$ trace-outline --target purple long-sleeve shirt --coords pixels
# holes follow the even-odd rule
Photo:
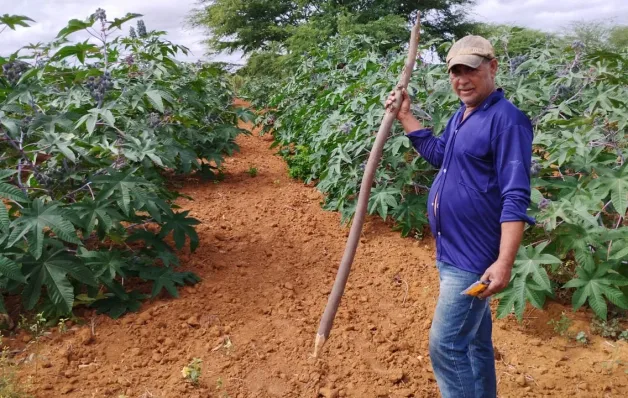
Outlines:
[[[413,146],[430,164],[440,169],[429,192],[428,209],[430,226],[436,242],[438,260],[449,263],[467,271],[482,274],[498,258],[501,236],[501,223],[511,221],[525,221],[532,225],[536,222],[526,214],[530,199],[530,170],[533,134],[530,120],[518,109],[504,97],[502,89],[494,91],[476,110],[461,122],[465,109],[464,104],[449,121],[443,134],[436,138],[430,129],[422,129],[408,134]]]

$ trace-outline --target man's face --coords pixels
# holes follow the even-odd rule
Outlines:
[[[495,89],[495,83],[494,81],[498,66],[496,58],[491,60],[486,60],[477,68],[472,68],[465,65],[456,65],[452,67],[449,73],[452,88],[461,101],[468,107],[474,107],[478,105],[492,93]]]

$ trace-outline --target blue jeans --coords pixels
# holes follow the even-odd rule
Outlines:
[[[440,281],[440,292],[430,332],[429,350],[434,374],[443,398],[496,398],[496,378],[494,354],[492,342],[492,326],[491,313],[488,301],[460,294],[466,288],[480,279],[481,275],[468,272],[442,262],[437,262]]]

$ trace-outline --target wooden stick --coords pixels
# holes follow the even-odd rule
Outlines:
[[[402,90],[407,88],[414,68],[417,55],[420,32],[420,17],[417,11],[417,19],[411,33],[409,52],[400,80],[395,89],[395,103],[387,108],[368,159],[361,185],[356,211],[340,266],[324,312],[320,321],[319,328],[316,336],[313,356],[318,357],[319,352],[329,336],[346,284],[358,244],[363,225],[375,173],[380,161],[384,144],[387,139],[401,104],[402,98]]]

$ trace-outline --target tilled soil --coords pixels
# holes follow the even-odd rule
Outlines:
[[[319,359],[312,358],[314,337],[344,249],[349,228],[341,226],[339,214],[323,211],[320,206],[321,196],[312,188],[288,178],[285,164],[269,147],[269,138],[255,135],[238,137],[242,151],[226,161],[226,180],[216,183],[190,179],[182,182],[180,190],[195,200],[181,200],[179,204],[202,222],[197,229],[202,243],[194,254],[183,253],[181,269],[193,271],[203,279],[197,286],[183,288],[178,299],[163,295],[143,305],[139,313],[129,314],[116,321],[103,315],[93,316],[94,337],[91,333],[90,317],[62,334],[55,330],[36,344],[21,334],[9,343],[15,348],[24,348],[20,376],[35,397],[191,397],[260,397],[439,397],[428,354],[428,332],[439,288],[432,239],[403,239],[380,219],[367,218],[345,294],[331,335]],[[522,324],[513,319],[495,320],[494,333],[500,397],[628,397],[628,344],[592,337],[587,347],[558,334],[547,321],[558,320],[563,312],[574,321],[569,332],[589,331],[590,315],[550,302],[544,311],[528,309]],[[194,358],[202,359],[202,372],[197,386],[184,380],[181,369]],[[258,173],[254,178],[249,172],[254,167]]]

